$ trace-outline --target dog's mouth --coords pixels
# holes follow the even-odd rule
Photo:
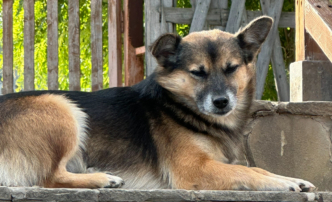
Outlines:
[[[217,109],[210,111],[203,109],[199,109],[201,113],[202,113],[208,116],[212,116],[219,117],[223,116],[225,117],[231,114],[233,110],[234,109],[225,109],[221,110]]]

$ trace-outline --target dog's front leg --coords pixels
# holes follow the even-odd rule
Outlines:
[[[177,166],[173,164],[173,184],[175,188],[184,189],[199,189],[222,190],[244,190],[277,191],[301,191],[300,185],[292,181],[265,175],[245,166],[225,164],[208,158],[196,158],[197,161],[179,161]]]
[[[310,182],[302,179],[287,177],[279,175],[274,174],[267,171],[263,169],[255,167],[251,167],[252,171],[253,169],[254,171],[264,175],[285,180],[291,181],[299,185],[303,192],[313,191],[316,187]]]

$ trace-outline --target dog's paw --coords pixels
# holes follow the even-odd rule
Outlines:
[[[291,181],[282,179],[272,178],[268,177],[270,178],[264,180],[263,186],[259,187],[258,190],[263,191],[289,191],[298,192],[302,191],[299,184],[296,183]]]
[[[109,181],[108,185],[104,186],[104,188],[118,188],[122,187],[125,183],[122,178],[115,176],[109,173],[106,173],[107,177]]]
[[[315,190],[316,188],[313,184],[308,181],[300,179],[292,178],[289,179],[289,180],[295,183],[300,187],[302,192],[311,192]]]

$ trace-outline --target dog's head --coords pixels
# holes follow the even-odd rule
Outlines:
[[[172,94],[174,98],[191,108],[197,110],[201,113],[207,115],[211,116],[229,115],[247,96],[248,87],[254,88],[255,68],[255,61],[260,48],[269,32],[273,22],[272,18],[266,17],[260,17],[252,22],[242,30],[235,34],[226,33],[219,30],[203,31],[190,34],[183,38],[173,34],[166,34],[161,36],[151,47],[151,52],[157,60],[159,65],[156,71],[156,79],[158,83]]]

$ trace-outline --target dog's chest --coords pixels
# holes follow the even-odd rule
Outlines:
[[[236,162],[240,152],[239,146],[235,144],[232,142],[225,142],[221,143],[208,136],[202,135],[198,135],[193,138],[193,142],[194,142],[196,146],[209,155],[209,157],[217,161],[224,163],[230,164],[234,164],[234,162]]]
[[[145,171],[141,171],[136,173],[129,172],[125,172],[117,173],[117,175],[121,177],[125,182],[125,184],[122,188],[129,189],[165,189],[169,188],[166,182],[165,182],[159,177],[155,176],[152,172]]]

